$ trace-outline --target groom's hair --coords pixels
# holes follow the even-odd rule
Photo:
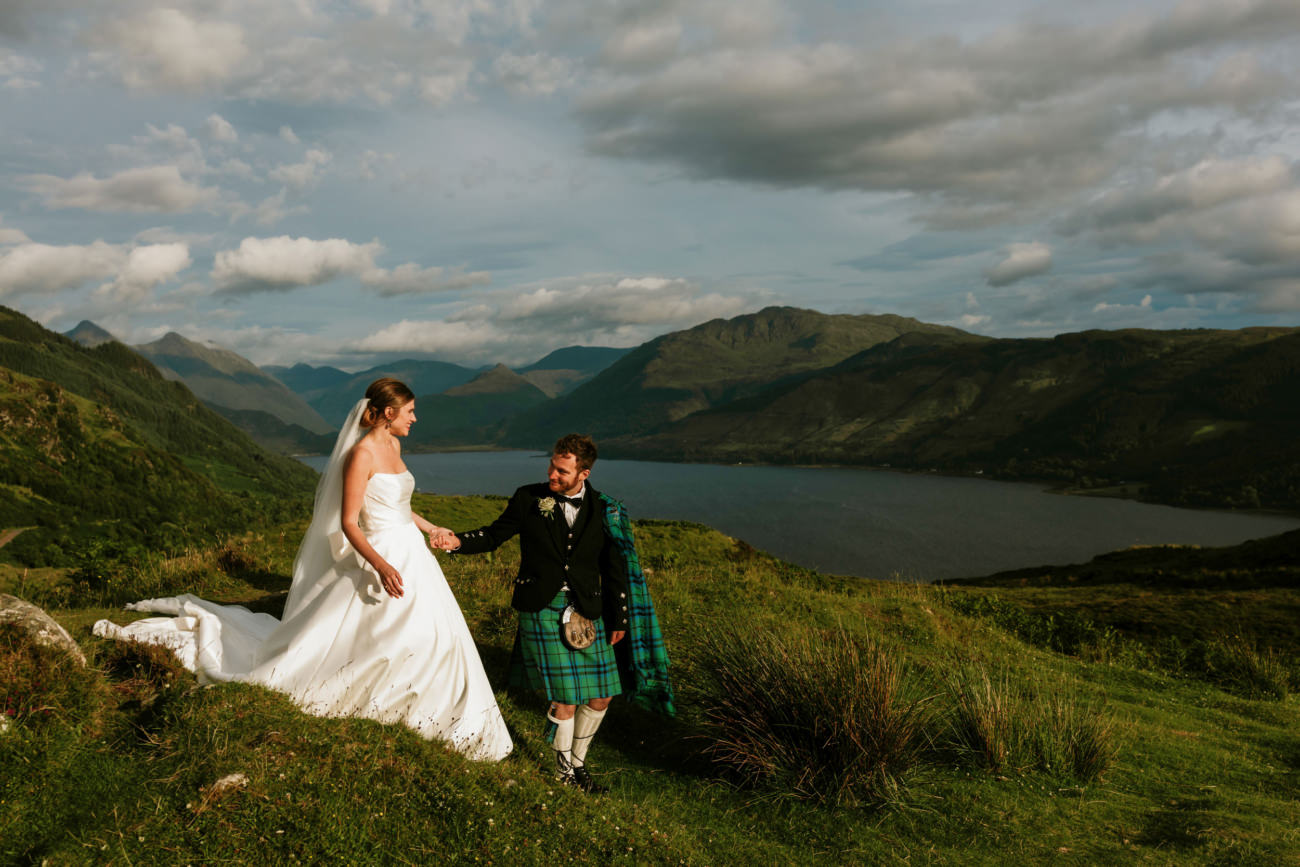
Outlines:
[[[553,455],[573,454],[580,470],[590,470],[597,459],[597,449],[595,443],[586,435],[571,433],[560,438],[555,444],[552,451]]]

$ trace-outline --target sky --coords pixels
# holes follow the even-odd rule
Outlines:
[[[133,344],[172,332],[232,349],[259,364],[330,364],[354,371],[396,356],[521,365],[565,345],[633,346],[663,333],[780,304],[836,313],[894,313],[999,337],[1045,336],[1093,328],[1300,326],[1300,0],[1093,0],[1082,4],[1039,0],[818,2],[814,0],[358,0],[5,1],[0,7],[0,301],[61,332],[88,318]]]

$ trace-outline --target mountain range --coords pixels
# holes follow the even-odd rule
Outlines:
[[[409,448],[488,447],[544,448],[561,434],[576,430],[596,436],[605,455],[684,461],[850,464],[1054,481],[1064,486],[1186,505],[1292,508],[1300,504],[1300,416],[1293,393],[1300,374],[1300,329],[1088,331],[1049,338],[996,339],[894,315],[834,315],[787,307],[772,308],[667,334],[630,350],[570,346],[517,371],[499,365],[477,371],[444,362],[402,360],[354,374],[304,365],[267,369],[327,420],[341,418],[373,378],[393,374],[416,387],[418,421]],[[314,434],[222,409],[262,442],[287,451],[326,450],[329,436]]]
[[[1254,329],[1231,331],[1093,331],[1041,339],[997,340],[967,336],[911,334],[863,351],[838,364],[645,432],[614,437],[607,445],[612,452],[660,459],[802,463],[849,463],[989,474],[1002,478],[1050,479],[1088,489],[1131,483],[1151,499],[1188,505],[1293,506],[1300,502],[1300,411],[1295,384],[1300,380],[1300,329]]]
[[[579,430],[601,439],[641,435],[696,413],[741,399],[808,372],[827,368],[862,350],[907,333],[964,335],[956,329],[892,315],[833,315],[787,307],[774,307],[728,320],[716,319],[686,330],[663,335],[637,347],[571,393],[519,415],[509,423],[501,438],[504,443],[532,447],[544,445],[569,430]]]
[[[325,434],[335,429],[311,406],[277,379],[265,373],[246,359],[232,351],[186,339],[174,331],[156,341],[131,348],[153,362],[165,378],[184,382],[195,395],[224,414],[228,411],[258,412],[268,414],[286,425],[295,425],[313,434]]]
[[[165,550],[304,513],[317,475],[301,463],[262,448],[197,398],[184,384],[164,378],[154,364],[114,339],[90,348],[48,330],[14,310],[0,306],[0,490],[0,527],[24,530],[2,550],[5,557],[29,565],[72,565],[108,544],[119,552]]]
[[[403,380],[436,409],[435,424],[422,424],[418,444],[428,446],[456,445],[468,440],[477,443],[495,437],[500,421],[583,383],[629,350],[612,348],[572,346],[557,350],[521,370],[508,381],[501,375],[502,366],[474,369],[442,361],[402,359],[353,373],[329,366],[314,367],[306,364],[259,367],[231,350],[189,340],[173,332],[154,342],[130,347],[153,362],[164,378],[182,382],[204,402],[266,447],[285,454],[317,453],[330,450],[336,429],[372,380],[388,375]],[[90,349],[117,339],[94,322],[83,321],[63,335]]]

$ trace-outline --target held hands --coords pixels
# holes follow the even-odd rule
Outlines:
[[[436,528],[429,535],[429,542],[432,548],[447,551],[453,551],[460,547],[460,542],[451,530],[444,528]]]

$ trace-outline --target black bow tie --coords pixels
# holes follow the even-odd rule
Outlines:
[[[580,509],[582,505],[583,499],[582,497],[573,497],[557,496],[556,499],[558,503],[566,503]]]

